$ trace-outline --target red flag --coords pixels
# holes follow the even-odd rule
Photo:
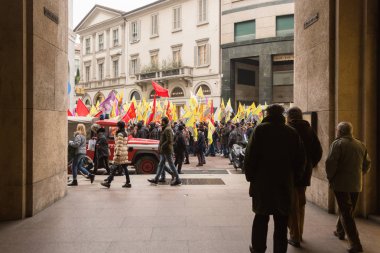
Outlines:
[[[71,110],[67,110],[67,116],[73,116],[73,114],[69,111]]]
[[[166,116],[170,119],[168,120],[172,120],[172,113],[170,107],[170,101],[168,101],[166,113]]]
[[[90,113],[89,110],[82,101],[81,99],[78,99],[77,103],[76,112],[78,116],[86,116]]]
[[[169,97],[169,95],[168,90],[164,88],[158,84],[156,82],[152,81],[152,84],[157,96],[162,97]]]
[[[98,118],[104,113],[101,111],[99,112],[93,117]]]
[[[131,104],[127,112],[123,118],[122,119],[123,121],[127,123],[132,119],[136,118],[136,115],[134,103],[131,103]]]
[[[147,120],[147,124],[149,124],[153,121],[156,111],[156,94],[154,97],[153,108],[153,110],[149,117],[148,122]]]

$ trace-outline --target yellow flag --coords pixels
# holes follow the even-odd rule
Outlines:
[[[115,101],[112,105],[112,109],[110,115],[110,117],[111,119],[116,117],[116,107],[117,101]]]
[[[96,104],[96,109],[98,110],[99,109],[100,101],[98,100]]]
[[[135,98],[135,97],[134,95],[131,101],[131,103],[133,103],[136,109],[137,105],[137,102]]]
[[[225,106],[223,98],[222,97],[222,101],[220,107],[223,112],[225,110]]]
[[[204,98],[204,94],[202,88],[203,87],[199,87],[198,91],[196,95],[197,97]]]
[[[92,105],[90,112],[90,116],[95,116],[98,112],[98,111],[94,105]]]
[[[195,94],[191,93],[190,99],[189,103],[190,101],[190,106],[192,110],[193,110],[198,107],[198,105],[197,98],[193,95]]]
[[[193,114],[188,120],[185,125],[187,127],[194,127],[195,121],[195,117]]]
[[[213,125],[211,121],[209,121],[208,126],[208,141],[209,145],[213,143],[213,139],[212,136],[215,130],[215,126]]]

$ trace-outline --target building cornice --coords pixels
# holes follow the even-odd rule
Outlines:
[[[247,45],[260,44],[270,43],[277,42],[294,41],[294,36],[289,36],[285,37],[277,37],[265,38],[250,40],[238,42],[234,42],[220,45],[223,50],[224,49],[235,47],[243,46]]]
[[[294,0],[276,0],[278,1],[274,1],[256,4],[248,5],[222,11],[222,16],[225,15],[249,10],[254,9],[277,5],[294,3]]]
[[[124,23],[125,21],[123,17],[115,17],[117,18],[110,19],[85,28],[86,29],[83,29],[76,31],[76,35],[77,34],[81,36],[85,36],[89,33],[92,33],[96,31],[108,29],[114,27],[114,26],[119,24],[120,25]],[[103,29],[100,29],[101,28]]]

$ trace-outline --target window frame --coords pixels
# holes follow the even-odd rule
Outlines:
[[[100,62],[102,63],[98,63],[98,77],[99,81],[103,81],[104,79],[104,62]]]
[[[209,67],[211,64],[211,46],[209,42],[209,39],[201,39],[203,40],[198,40],[194,52],[195,52],[194,59],[194,64],[196,68],[200,68]],[[204,53],[203,58],[204,56],[204,60],[203,62],[199,61],[201,60],[200,53],[200,48],[203,47],[204,47]]]
[[[198,0],[197,21],[198,26],[201,25],[208,24],[209,21],[208,20],[209,1],[207,0]]]
[[[113,65],[113,72],[114,78],[118,78],[119,76],[119,59],[116,59],[112,61]]]
[[[240,22],[238,22],[234,23],[234,42],[238,42],[252,40],[256,39],[256,19],[251,19],[253,20],[248,20]],[[237,40],[237,36],[236,34],[237,30],[237,26],[240,24],[250,23],[251,21],[254,25],[254,33],[249,35],[252,35],[253,35],[253,38],[245,39],[243,39]],[[248,35],[244,35],[244,36],[248,36]],[[240,36],[238,37],[243,37],[241,36]]]
[[[276,29],[275,27],[276,31],[276,37],[283,37],[290,36],[294,36],[294,14],[285,14],[287,15],[282,15],[276,16]],[[288,32],[288,33],[286,32],[290,30],[291,29],[285,30],[280,30],[279,32],[278,27],[278,19],[286,17],[292,17],[293,19],[293,27],[292,32]],[[281,32],[284,32],[283,36],[282,34],[281,36]]]
[[[115,28],[117,29],[113,29],[112,33],[113,35],[112,34],[113,38],[113,47],[116,47],[120,45],[119,42],[119,28]]]
[[[86,55],[91,54],[91,38],[89,37],[87,38],[85,38],[85,53]]]
[[[173,7],[172,12],[172,32],[178,32],[182,30],[182,7],[180,4],[179,6]]]
[[[159,13],[155,13],[151,15],[151,31],[150,38],[155,38],[159,36]]]
[[[103,51],[104,49],[104,33],[99,33],[98,36],[98,51]],[[101,37],[102,39],[102,40],[100,39]]]

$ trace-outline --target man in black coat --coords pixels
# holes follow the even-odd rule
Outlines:
[[[288,125],[294,128],[299,135],[304,145],[306,153],[306,161],[305,172],[300,181],[296,182],[295,186],[296,186],[294,193],[294,202],[293,211],[289,217],[289,225],[288,223],[290,237],[288,243],[296,247],[300,247],[300,243],[302,239],[305,211],[306,199],[305,195],[307,186],[310,186],[312,173],[312,169],[316,166],[321,159],[322,155],[322,148],[318,137],[308,122],[304,120],[301,109],[297,107],[292,107],[287,112],[287,119]]]
[[[175,161],[175,165],[179,174],[182,174],[181,169],[182,169],[182,165],[184,161],[184,156],[186,148],[185,139],[183,133],[183,129],[185,128],[180,123],[174,137],[174,147]]]
[[[305,150],[299,136],[295,130],[285,124],[284,109],[281,105],[270,105],[267,110],[268,116],[264,119],[262,123],[255,128],[248,145],[243,168],[245,172],[246,178],[250,183],[249,193],[252,198],[252,208],[255,213],[252,229],[252,243],[251,252],[261,253],[266,251],[266,241],[268,228],[269,216],[273,215],[275,227],[274,232],[273,253],[285,253],[287,250],[287,230],[288,218],[292,208],[293,202],[293,194],[295,182],[301,179],[303,175],[305,163]]]

